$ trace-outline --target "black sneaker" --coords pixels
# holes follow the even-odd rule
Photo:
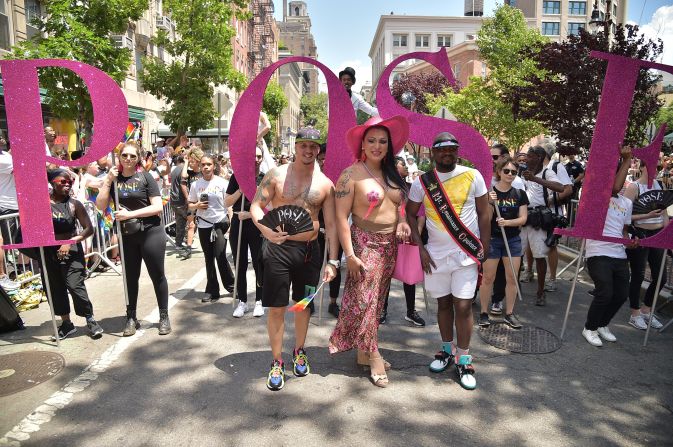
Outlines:
[[[58,329],[58,340],[62,340],[66,338],[70,335],[76,333],[77,329],[71,321],[64,321]],[[56,341],[56,336],[51,336],[52,341]]]
[[[379,319],[379,324],[385,324],[387,319],[387,312],[388,311],[384,310],[381,315]]]
[[[546,304],[546,295],[545,293],[541,293],[543,294],[537,296],[535,304],[537,306],[545,306]]]
[[[592,289],[587,292],[590,295],[595,297],[595,289]]]
[[[269,372],[266,384],[268,389],[273,391],[277,391],[282,389],[284,385],[284,363],[278,360],[274,360],[271,368]]]
[[[488,313],[481,313],[479,317],[479,319],[478,323],[479,327],[489,327],[491,324],[490,320],[488,316]]]
[[[95,319],[92,318],[87,320],[87,327],[90,333],[90,337],[93,339],[97,339],[101,338],[104,331],[101,326],[97,323]]]
[[[187,260],[187,259],[191,258],[192,254],[192,247],[190,246],[185,246],[183,251],[182,256],[183,260]]]
[[[405,316],[405,320],[412,323],[414,325],[420,327],[424,327],[425,325],[425,321],[420,317],[419,313],[415,310],[406,313],[408,314]]]
[[[328,313],[332,315],[336,318],[338,318],[340,310],[340,309],[337,303],[330,303],[328,307]]]
[[[505,323],[509,326],[514,329],[519,329],[523,326],[522,325],[517,317],[513,314],[507,314],[509,315],[505,315],[504,320]]]
[[[136,330],[140,328],[140,325],[138,321],[135,317],[127,316],[127,320],[126,323],[125,328],[122,335],[125,337],[129,336],[133,336],[136,332]]]

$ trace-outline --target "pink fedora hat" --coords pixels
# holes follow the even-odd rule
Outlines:
[[[409,125],[407,119],[402,116],[398,115],[386,119],[376,116],[371,118],[361,125],[356,126],[348,130],[346,136],[347,142],[356,159],[359,159],[361,151],[364,136],[368,129],[375,127],[383,127],[387,128],[390,134],[394,154],[402,150],[408,139],[409,133]]]

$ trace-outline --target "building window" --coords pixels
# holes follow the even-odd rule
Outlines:
[[[560,23],[558,22],[542,22],[542,34],[545,35],[558,36],[560,33]]]
[[[0,0],[0,48],[7,50],[11,49],[10,48],[10,26],[9,17],[7,13],[7,7],[6,0]]]
[[[428,48],[429,46],[430,35],[421,35],[417,34],[415,37],[415,46],[418,48]]]
[[[569,22],[568,25],[568,35],[578,35],[579,33],[580,28],[584,28],[586,27],[585,23],[581,22]]]
[[[405,34],[393,34],[393,46],[396,47],[406,47],[407,45],[407,35]]]
[[[617,15],[617,5],[615,4],[613,4],[613,16],[616,17]]]
[[[559,1],[551,1],[545,0],[543,3],[543,10],[544,14],[560,14],[561,10],[561,2]]]
[[[453,74],[454,72],[454,78],[457,80],[459,80],[460,75],[461,71],[461,65],[458,63],[454,65]]]
[[[570,1],[569,4],[569,14],[572,15],[586,15],[586,1]]]
[[[450,47],[451,45],[451,35],[438,35],[437,38],[437,46],[440,47]]]
[[[31,39],[40,34],[39,30],[38,25],[41,18],[41,8],[40,3],[36,0],[25,0],[26,30],[27,38]]]

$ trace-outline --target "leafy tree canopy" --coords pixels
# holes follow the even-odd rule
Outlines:
[[[307,125],[313,122],[313,126],[321,132],[321,135],[326,135],[328,128],[328,95],[321,91],[320,93],[303,95],[300,104],[300,108],[303,125]]]

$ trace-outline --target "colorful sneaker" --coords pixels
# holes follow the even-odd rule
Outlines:
[[[280,390],[283,388],[285,380],[284,379],[284,363],[280,360],[274,360],[271,368],[269,372],[266,385],[269,390],[276,391]]]
[[[649,321],[651,318],[651,328],[656,329],[661,329],[663,326],[653,314],[649,313],[642,313],[641,311],[641,315],[646,325]]]
[[[480,314],[478,322],[479,327],[489,327],[491,324],[490,320],[487,313],[486,314],[485,312]]]
[[[501,315],[502,313],[502,302],[500,301],[498,302],[494,302],[491,304],[490,313],[494,315]]]
[[[307,356],[303,348],[299,348],[294,350],[293,355],[293,371],[294,375],[298,377],[302,377],[306,376],[310,374],[310,367]]]
[[[456,364],[456,372],[458,376],[460,384],[464,389],[469,390],[474,390],[476,387],[476,380],[474,376],[475,372],[474,368],[472,365],[472,355],[462,355]]]
[[[60,341],[66,338],[70,335],[76,333],[77,329],[71,321],[64,321],[58,329],[58,337]],[[56,341],[56,336],[51,336],[52,341]]]
[[[447,352],[442,350],[435,355],[434,360],[430,363],[429,368],[431,372],[438,373],[445,371],[453,362],[455,357],[453,354]]]

